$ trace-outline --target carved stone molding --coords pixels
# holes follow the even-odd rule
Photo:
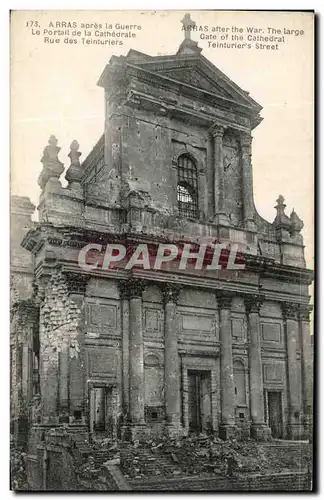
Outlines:
[[[163,303],[166,304],[170,302],[172,302],[176,304],[181,290],[181,286],[179,285],[172,284],[168,283],[164,283],[161,287],[161,291],[163,300]]]
[[[33,299],[26,299],[24,300],[19,300],[14,303],[11,308],[11,319],[16,315],[26,318],[26,316],[32,320],[33,321],[35,321],[38,317],[39,310],[38,306]]]
[[[76,293],[85,294],[86,290],[86,287],[90,279],[90,276],[81,274],[66,272],[68,273],[64,273],[68,287],[69,294],[70,293]]]
[[[282,305],[282,309],[283,315],[285,320],[289,319],[293,320],[297,320],[299,315],[299,309],[300,305],[295,303],[287,302],[283,302]]]
[[[51,135],[48,141],[48,145],[45,147],[41,161],[43,164],[43,168],[40,174],[38,179],[38,183],[42,190],[44,189],[49,179],[54,179],[58,180],[60,176],[64,171],[64,166],[62,162],[58,158],[58,154],[61,148],[57,146],[58,142],[55,136]]]
[[[68,155],[71,161],[71,164],[66,172],[65,176],[66,180],[70,183],[72,182],[76,182],[80,183],[83,175],[83,169],[80,163],[80,156],[83,154],[77,150],[79,150],[79,144],[75,139],[70,146],[70,152]]]
[[[244,296],[244,300],[246,311],[246,312],[249,316],[250,313],[258,313],[259,315],[260,309],[265,299],[266,298],[262,295],[256,294],[254,295],[248,295]]]
[[[143,292],[147,285],[147,283],[145,280],[134,278],[129,279],[124,281],[120,281],[118,284],[120,294],[120,298],[125,299],[138,298],[142,298],[142,296]]]
[[[252,137],[251,134],[245,133],[241,133],[240,136],[240,140],[241,148],[251,148],[252,141]]]
[[[33,295],[35,298],[35,302],[39,305],[43,302],[45,298],[47,285],[49,280],[49,276],[42,276],[33,280]]]
[[[128,280],[124,280],[126,281],[119,281],[118,283],[118,287],[119,291],[120,299],[124,300],[129,298]]]
[[[223,137],[225,131],[225,127],[217,124],[216,124],[212,126],[209,131],[213,138],[214,137]]]
[[[313,306],[309,305],[299,305],[299,318],[301,321],[305,321],[309,322],[310,320],[310,314],[313,309]]]
[[[232,303],[232,301],[235,295],[234,292],[217,290],[216,295],[220,310],[221,309],[231,309]]]

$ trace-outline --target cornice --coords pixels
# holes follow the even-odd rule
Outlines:
[[[137,106],[141,103],[145,102],[156,109],[157,113],[163,116],[169,115],[175,117],[190,119],[193,119],[196,123],[198,122],[207,127],[209,127],[215,123],[219,124],[220,126],[229,127],[236,130],[247,133],[251,130],[246,126],[233,121],[229,121],[215,114],[211,114],[204,112],[200,112],[191,107],[187,107],[176,104],[168,103],[166,100],[155,97],[140,91],[136,91],[132,89],[127,96],[124,104],[132,107]]]
[[[147,234],[118,233],[99,231],[90,229],[65,226],[57,226],[47,224],[31,231],[25,236],[22,246],[35,253],[45,246],[45,250],[51,247],[62,247],[79,249],[91,242],[104,245],[111,242],[122,243],[129,245],[135,245],[139,243],[146,243],[156,246],[160,243],[181,244],[189,243],[194,244],[198,243],[189,239],[178,239],[171,236],[164,237]],[[299,268],[278,263],[269,258],[244,254],[246,265],[245,271],[252,273],[259,278],[271,278],[275,280],[308,285],[312,282],[314,275],[313,271],[305,268]],[[161,280],[169,280],[170,277],[175,276],[184,284],[202,286],[209,289],[225,282],[234,287],[237,292],[248,293],[259,293],[255,284],[242,283],[233,279],[232,284],[224,279],[212,277],[198,277],[194,274],[173,271],[170,273],[163,271]],[[277,300],[282,301],[291,299],[295,301],[304,303],[309,297],[299,297],[295,294],[288,294],[279,290],[266,290],[263,286],[263,291],[269,300]],[[95,271],[101,277],[112,277],[112,270],[106,276],[104,270],[99,269]],[[156,271],[148,271],[148,279],[152,279],[152,275],[156,276]],[[44,260],[44,266],[51,267]]]
[[[279,263],[270,258],[259,256],[252,256],[248,254],[242,254],[244,261],[246,264],[246,270],[250,270],[259,273],[263,278],[267,277],[276,279],[281,281],[300,282],[310,285],[314,278],[314,271],[305,268],[297,267]]]
[[[228,292],[232,293],[236,296],[241,296],[252,297],[260,293],[259,286],[249,283],[231,282],[215,278],[198,277],[195,275],[190,275],[179,272],[149,271],[136,269],[131,272],[123,269],[114,269],[106,270],[98,268],[87,272],[81,270],[77,263],[62,261],[51,266],[43,262],[38,265],[35,270],[35,274],[36,278],[46,277],[49,278],[54,269],[59,265],[63,273],[69,272],[88,276],[89,278],[121,281],[125,281],[131,278],[145,281],[146,284],[152,284],[160,286],[167,282],[172,285],[190,288],[197,290],[203,290],[214,293],[221,292]],[[293,302],[302,306],[308,305],[308,296],[303,297],[298,294],[292,294],[280,291],[276,292],[262,289],[262,293],[265,297],[265,300],[269,300],[279,302]]]

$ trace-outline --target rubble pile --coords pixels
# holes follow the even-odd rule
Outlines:
[[[14,447],[11,443],[10,456],[10,470],[11,488],[15,491],[28,491],[29,488],[26,475],[25,462],[25,458],[26,454],[21,447]]]
[[[102,465],[112,460],[116,463],[120,464],[120,455],[118,443],[108,438],[100,439],[98,438],[93,440],[91,448],[92,448],[92,452],[87,458],[87,459],[78,464],[77,471],[78,476],[82,477],[82,479],[89,480],[93,480],[99,477]]]
[[[298,447],[294,451],[284,447],[277,447],[275,443],[263,445],[253,440],[240,441],[232,440],[227,441],[201,434],[197,436],[191,436],[179,439],[162,438],[158,441],[150,441],[144,444],[136,443],[128,445],[127,450],[122,451],[122,457],[121,466],[126,479],[142,479],[155,477],[198,476],[227,476],[250,473],[278,473],[287,470],[297,470],[306,469],[311,456],[307,448]]]

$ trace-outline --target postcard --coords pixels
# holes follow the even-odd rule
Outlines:
[[[11,489],[18,491],[246,491],[312,491],[314,487],[313,458],[313,326],[312,322],[314,175],[314,11],[28,11],[11,11],[11,256],[10,407]]]

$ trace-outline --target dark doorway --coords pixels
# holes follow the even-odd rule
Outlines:
[[[274,438],[282,438],[283,433],[282,416],[282,411],[281,392],[277,391],[268,391],[268,404],[269,426],[271,429],[273,439]]]
[[[106,387],[92,387],[90,395],[90,403],[91,425],[91,431],[104,431],[106,427],[106,404],[107,406]]]
[[[197,433],[204,431],[205,432],[209,430],[211,426],[211,408],[210,385],[210,372],[188,371],[188,407],[189,427],[189,431]]]

